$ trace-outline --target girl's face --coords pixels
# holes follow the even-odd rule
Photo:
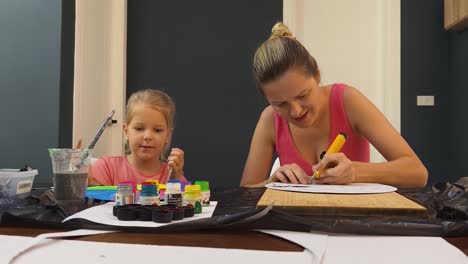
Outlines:
[[[124,124],[124,133],[127,138],[131,153],[137,159],[141,161],[159,160],[161,154],[164,149],[165,145],[169,143],[172,132],[172,128],[168,128],[166,119],[163,113],[143,104],[144,105],[135,105],[133,112],[133,117],[129,124]]]
[[[282,117],[291,123],[302,128],[313,126],[318,119],[318,115],[321,105],[319,95],[319,86],[314,77],[305,75],[302,71],[295,69],[291,69],[278,79],[263,85],[263,90],[266,98],[275,111]]]

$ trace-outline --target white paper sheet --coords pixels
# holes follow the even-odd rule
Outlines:
[[[181,220],[173,221],[170,223],[157,223],[149,221],[121,221],[116,218],[112,213],[115,203],[111,202],[101,205],[92,207],[88,209],[84,210],[66,218],[63,222],[73,219],[78,218],[85,219],[93,222],[107,225],[118,226],[150,227],[157,227],[167,225],[173,223],[177,223],[195,220],[198,219],[211,217],[215,209],[217,202],[215,201],[210,201],[210,206],[202,208],[202,214],[196,214],[192,217],[185,218]]]
[[[337,185],[315,184],[306,185],[304,184],[293,184],[289,183],[273,182],[264,186],[270,189],[285,191],[299,192],[314,193],[324,193],[347,194],[365,194],[382,193],[393,192],[397,190],[395,187],[382,184],[374,183],[353,183],[345,185]]]
[[[322,263],[322,261],[328,245],[328,235],[325,233],[322,234],[318,233],[310,233],[298,232],[279,230],[256,230],[258,231],[279,237],[287,240],[297,244],[303,247],[311,253],[313,259],[313,263]]]
[[[27,252],[18,258],[17,263],[24,264],[31,264],[44,263],[51,264],[60,263],[75,264],[108,263],[117,264],[142,263],[178,263],[231,264],[264,262],[270,264],[283,264],[288,263],[307,264],[314,263],[309,251],[297,252],[267,251],[211,248],[146,245],[95,242],[62,240],[49,240],[45,243],[33,250]],[[0,235],[0,263],[6,263],[8,253],[25,244],[29,243],[32,238],[24,237]]]
[[[440,237],[391,236],[371,236],[341,235],[331,234],[327,236],[326,250],[321,261],[322,264],[357,263],[364,264],[372,264],[376,263],[383,264],[405,263],[412,264],[416,263],[433,264],[447,263],[454,264],[467,264],[468,260],[467,256],[457,248],[450,244]],[[313,233],[283,231],[275,230],[259,230],[259,231],[287,239],[313,251],[318,250],[317,243],[323,243],[323,234],[318,235]]]
[[[350,260],[353,263],[368,263],[391,264],[397,263],[404,264],[404,263],[411,264],[417,263],[432,264],[448,263],[453,264],[467,264],[468,260],[467,256],[457,248],[450,244],[440,237],[413,237],[409,236],[405,237],[399,236],[346,236],[334,235],[329,237],[329,241],[324,263],[329,264],[343,263]]]
[[[12,264],[12,263],[16,262],[17,258],[29,250],[31,250],[35,247],[40,246],[44,239],[53,238],[58,238],[78,236],[83,236],[100,234],[117,232],[119,231],[110,231],[96,230],[81,229],[77,230],[63,232],[59,232],[47,233],[41,234],[28,240],[28,242],[23,244],[23,245],[12,250],[8,251],[7,257],[10,259],[5,258],[5,262],[0,263],[8,263]],[[52,240],[48,240],[47,242],[53,242]]]

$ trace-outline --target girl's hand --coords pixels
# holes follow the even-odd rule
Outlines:
[[[172,175],[169,175],[170,178],[175,179],[179,179],[182,175],[184,163],[184,151],[178,148],[172,148],[169,156],[167,160],[169,166],[172,171]]]
[[[275,171],[271,176],[269,179],[269,182],[273,182],[280,181],[285,183],[304,184],[309,184],[311,181],[311,177],[306,174],[298,165],[294,163],[295,164],[289,164],[282,166]]]
[[[83,148],[82,145],[82,138],[79,138],[77,142],[74,147],[74,149],[82,149]]]
[[[315,183],[320,184],[346,184],[351,183],[355,181],[355,172],[353,164],[343,153],[330,153],[325,155],[321,161],[317,165],[313,166],[313,171],[322,170],[319,178],[315,180]]]

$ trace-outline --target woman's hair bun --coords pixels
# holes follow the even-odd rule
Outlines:
[[[278,37],[286,37],[290,38],[295,39],[294,35],[292,34],[287,26],[281,22],[278,22],[273,26],[272,31],[270,38],[271,39]]]

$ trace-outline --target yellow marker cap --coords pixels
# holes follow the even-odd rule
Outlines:
[[[342,132],[338,134],[326,152],[326,154],[331,153],[338,153],[341,149],[346,141],[347,137],[347,136],[345,132]],[[312,177],[314,179],[318,179],[323,170],[319,170],[315,172]]]

